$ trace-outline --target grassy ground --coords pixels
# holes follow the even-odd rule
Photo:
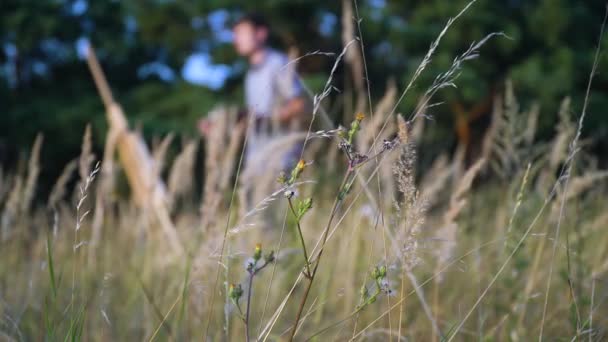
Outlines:
[[[547,340],[604,339],[607,313],[605,275],[607,238],[603,230],[607,223],[605,187],[598,179],[567,199],[560,214],[563,191],[551,197],[548,189],[540,189],[537,174],[524,180],[525,168],[508,181],[499,182],[483,180],[460,195],[466,203],[453,218],[447,219],[454,208],[453,196],[466,176],[446,182],[424,207],[424,219],[415,230],[410,216],[394,211],[392,197],[404,208],[404,196],[385,189],[383,211],[375,213],[362,187],[355,187],[339,209],[332,228],[336,233],[330,236],[296,336],[297,340],[317,336],[317,340],[338,339],[386,340],[390,336],[418,340],[440,339],[433,329],[434,324],[446,339],[456,330],[455,340],[531,340],[542,334]],[[86,340],[193,340],[207,336],[214,340],[243,340],[246,328],[226,290],[231,282],[249,288],[245,261],[254,254],[256,243],[261,243],[263,253],[274,250],[278,258],[255,276],[252,289],[249,334],[279,340],[288,338],[307,280],[299,276],[304,265],[295,220],[283,204],[267,208],[279,214],[276,227],[264,228],[260,225],[227,236],[220,267],[219,263],[227,211],[217,212],[219,224],[203,232],[193,204],[183,204],[172,215],[188,255],[177,255],[170,249],[158,225],[130,203],[119,200],[106,213],[101,240],[92,245],[91,215],[85,215],[80,230],[76,231],[76,210],[69,201],[62,202],[57,211],[39,207],[14,217],[12,225],[6,226],[0,264],[1,326],[2,338],[20,340],[58,339],[73,335]],[[310,255],[329,217],[337,183],[327,180],[321,184],[301,186],[302,193],[313,194],[314,206],[300,222]],[[376,266],[387,266],[386,289],[360,310],[362,285],[375,292],[371,273]],[[573,177],[570,191],[577,191],[576,186],[592,175]],[[78,215],[82,217],[94,201],[85,199]],[[318,171],[306,171],[302,177],[319,178]],[[278,317],[272,318],[284,299],[287,303]],[[238,215],[234,214],[231,227],[238,226]],[[239,302],[244,311],[246,300],[244,295]]]

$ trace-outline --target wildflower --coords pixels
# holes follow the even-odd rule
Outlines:
[[[367,287],[368,286],[363,285],[360,290],[361,300],[363,302],[364,302],[368,299],[369,295],[369,291]]]
[[[389,296],[393,296],[395,295],[395,291],[391,288],[390,283],[387,279],[383,279],[380,283],[380,290],[384,293]]]
[[[284,185],[287,181],[286,176],[284,171],[281,171],[278,177],[277,178],[277,182],[282,185]]]
[[[257,265],[257,260],[256,260],[253,258],[248,258],[245,263],[245,267],[248,272],[253,272],[255,268],[256,263]]]
[[[306,166],[306,162],[305,161],[301,159],[294,168],[291,173],[289,181],[286,183],[290,184],[293,184],[298,178]]]
[[[386,276],[387,270],[386,266],[379,266],[381,267],[376,266],[373,270],[371,276],[372,274],[372,278],[379,282],[383,280]]]
[[[298,197],[298,192],[296,187],[292,186],[289,186],[284,192],[284,196],[289,199],[296,197]]]
[[[253,253],[253,258],[255,261],[256,262],[260,260],[262,256],[262,248],[260,243],[257,243],[255,247],[254,254]]]
[[[298,203],[297,214],[298,219],[302,218],[306,212],[312,208],[312,198],[307,198]]]
[[[355,152],[353,156],[352,157],[351,164],[350,162],[352,168],[358,165],[363,163],[368,160],[368,156]]]
[[[400,140],[396,139],[390,140],[386,139],[383,141],[383,145],[382,147],[384,151],[388,151],[393,149],[398,145],[399,141]]]
[[[239,301],[243,294],[243,292],[242,288],[240,284],[236,285],[234,284],[230,284],[228,292],[229,299],[230,298],[237,306]]]
[[[274,251],[270,251],[264,258],[265,263],[267,264],[275,261],[276,257],[275,256]]]
[[[351,124],[351,126],[348,132],[348,135],[347,140],[348,144],[352,144],[352,142],[354,135],[360,130],[360,126],[362,119],[363,121],[364,115],[360,113],[359,113]]]

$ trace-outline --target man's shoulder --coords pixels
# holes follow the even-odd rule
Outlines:
[[[267,58],[266,63],[271,66],[276,67],[282,67],[286,65],[289,61],[289,60],[288,56],[284,53],[280,51],[273,49],[269,49],[266,58]]]

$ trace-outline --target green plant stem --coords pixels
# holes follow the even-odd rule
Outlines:
[[[300,218],[297,214],[294,208],[292,203],[291,198],[288,198],[288,201],[291,212],[292,212],[296,219],[296,225],[298,232],[299,237],[305,261],[305,266],[306,270],[304,273],[307,279],[311,277],[309,258],[308,255],[307,250],[303,236],[300,223]]]
[[[350,164],[350,156],[349,158],[349,166],[339,187],[339,190],[334,202],[328,222],[324,230],[319,251],[316,258],[314,267],[308,279],[309,280],[303,296],[300,303],[294,324],[290,336],[289,341],[293,341],[302,313],[319,266],[320,262],[328,237],[331,225],[339,207],[343,201],[354,182],[355,168],[362,166],[365,162],[354,166]],[[387,150],[384,150],[374,156],[374,158],[385,152]],[[371,159],[367,159],[368,162]]]
[[[249,328],[250,308],[251,298],[253,283],[253,279],[256,273],[256,271],[252,271],[250,272],[249,281],[247,295],[247,302],[245,319],[246,341],[249,342]]]
[[[263,265],[257,268],[253,267],[253,270],[249,271],[249,275],[247,295],[246,313],[244,316],[240,307],[236,301],[236,305],[240,313],[242,320],[244,321],[246,333],[246,341],[250,342],[249,331],[250,310],[251,298],[252,294],[253,282],[254,276],[268,265],[271,261],[266,261]]]
[[[315,265],[313,269],[303,296],[300,303],[294,324],[290,336],[289,341],[293,341],[306,302],[308,297],[317,272],[327,239],[330,228],[339,206],[342,203],[344,196],[341,195],[343,190],[353,171],[353,169],[349,167],[339,188],[338,196],[336,198],[334,202],[328,222],[324,230],[320,249],[316,258]]]

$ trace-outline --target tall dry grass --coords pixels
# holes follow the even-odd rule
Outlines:
[[[585,110],[576,122],[568,114],[569,101],[565,100],[552,142],[538,141],[535,130],[542,108],[520,108],[510,82],[495,103],[492,122],[478,160],[467,165],[463,149],[439,155],[427,170],[417,162],[416,154],[426,152],[421,136],[434,127],[423,119],[432,111],[431,100],[438,89],[452,85],[458,70],[481,49],[484,40],[457,57],[452,67],[436,79],[407,120],[394,111],[430,60],[446,30],[442,32],[400,97],[391,81],[378,104],[367,99],[370,115],[354,119],[349,128],[306,132],[305,139],[321,144],[319,155],[307,154],[292,180],[274,183],[277,174],[254,176],[241,171],[242,144],[247,142],[246,129],[235,125],[236,111],[221,107],[214,113],[217,129],[205,143],[204,187],[200,204],[194,195],[196,141],[189,141],[170,165],[165,158],[171,135],[155,148],[153,177],[164,177],[172,207],[169,219],[186,253],[172,254],[153,214],[114,194],[121,170],[113,162],[113,154],[104,155],[100,169],[91,154],[91,128],[85,130],[81,157],[67,165],[46,202],[35,197],[40,153],[44,152],[41,138],[35,142],[27,169],[0,175],[0,201],[2,236],[0,244],[0,338],[11,340],[245,340],[399,340],[604,340],[608,323],[606,281],[608,245],[603,229],[606,224],[606,171],[598,168],[593,156],[578,148]],[[245,183],[259,193],[251,205],[235,195]],[[315,116],[322,115],[322,103],[331,90],[331,77],[321,94],[314,98]],[[274,226],[265,228],[253,219],[270,211],[279,219]],[[341,59],[356,38],[359,21],[353,22]],[[355,77],[366,73],[351,59]],[[323,159],[340,145],[334,161]],[[69,186],[78,168],[78,180],[73,190]],[[334,177],[341,171],[345,175],[341,186]],[[358,8],[352,7],[350,15],[358,18]],[[117,143],[110,133],[107,146]],[[272,251],[274,258],[259,259]],[[464,11],[446,25],[447,30]]]

